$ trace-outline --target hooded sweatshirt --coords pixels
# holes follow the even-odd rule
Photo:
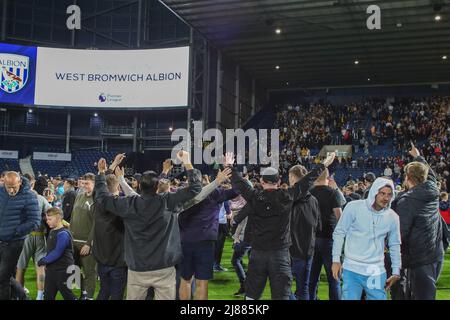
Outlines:
[[[384,178],[377,178],[371,187],[367,199],[363,200],[358,200],[348,203],[333,233],[333,262],[341,262],[341,255],[345,240],[344,255],[344,261],[343,268],[350,271],[366,276],[371,276],[385,273],[384,258],[385,242],[386,238],[392,262],[392,270],[394,275],[400,275],[401,261],[401,256],[400,249],[401,241],[399,219],[398,215],[391,209],[391,205],[394,198],[394,186],[392,181]],[[386,186],[390,186],[393,192],[393,197],[387,207],[377,212],[372,206],[379,191],[379,190]]]

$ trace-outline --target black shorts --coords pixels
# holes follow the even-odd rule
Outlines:
[[[208,280],[213,279],[214,251],[215,245],[215,241],[200,241],[202,242],[182,243],[183,260],[180,265],[181,277],[185,280],[190,280],[193,276],[198,280]]]

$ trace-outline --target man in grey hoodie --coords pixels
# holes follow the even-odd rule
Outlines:
[[[383,178],[377,178],[372,185],[367,199],[352,201],[346,207],[333,233],[333,260],[332,271],[335,279],[339,279],[340,272],[343,268],[343,287],[342,300],[360,300],[363,290],[368,300],[386,300],[386,292],[400,277],[401,260],[400,247],[401,243],[399,217],[390,207],[394,197],[394,186],[391,180]],[[388,280],[384,264],[384,253],[386,240],[392,262],[392,275]],[[341,255],[345,240],[343,267],[341,265]]]

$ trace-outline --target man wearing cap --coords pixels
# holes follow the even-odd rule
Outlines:
[[[286,189],[279,188],[280,180],[277,168],[264,168],[261,173],[261,179],[262,191],[257,191],[242,178],[234,168],[231,180],[233,188],[239,191],[250,207],[248,218],[253,230],[251,241],[252,251],[248,268],[248,276],[245,283],[246,299],[251,300],[259,299],[263,293],[267,279],[269,277],[272,300],[288,300],[290,296],[290,291],[292,279],[289,248],[291,244],[290,219],[293,202],[301,197],[310,187],[312,183],[321,173],[325,168],[333,162],[336,154],[332,153],[325,161],[297,182],[293,187]],[[231,167],[234,163],[234,153],[226,153],[225,158],[225,165]]]

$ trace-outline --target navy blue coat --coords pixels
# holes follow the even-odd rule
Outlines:
[[[4,186],[0,187],[0,241],[4,241],[6,242],[20,240],[24,239],[29,233],[39,227],[41,220],[41,212],[39,208],[36,194],[30,189],[30,185],[27,179],[22,177],[22,185],[18,193],[13,197],[8,194]]]
[[[219,187],[210,194],[204,200],[181,213],[179,217],[179,222],[181,238],[181,243],[207,241],[216,241],[218,236],[219,222],[219,215],[222,203],[226,201],[234,198],[240,195],[233,190],[226,190]]]

